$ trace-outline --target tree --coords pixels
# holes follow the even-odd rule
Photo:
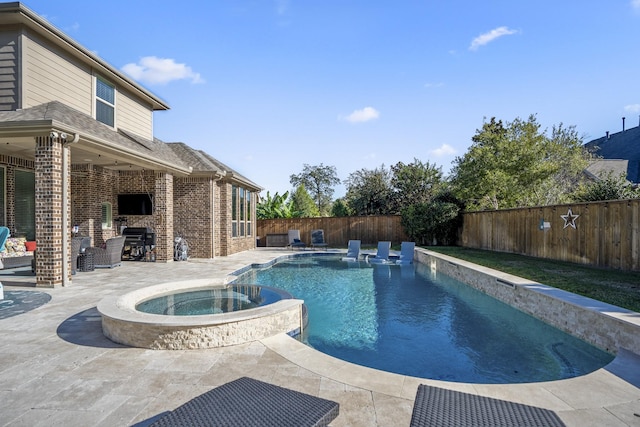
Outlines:
[[[554,126],[550,136],[543,131],[535,116],[531,114],[527,121],[516,118],[513,122],[504,124],[494,118],[484,123],[482,129],[478,130],[472,139],[473,143],[465,155],[455,159],[452,171],[452,182],[456,195],[465,202],[467,209],[494,209],[540,205],[558,203],[576,186],[582,171],[588,163],[591,155],[582,147],[582,141],[573,127]]]
[[[381,167],[371,170],[364,169],[351,173],[345,182],[347,190],[345,198],[349,206],[355,215],[379,215],[394,214],[398,212],[393,203],[391,180],[391,174],[382,164]]]
[[[291,196],[292,207],[299,217],[315,217],[319,216],[319,211],[312,198],[307,191],[304,184],[300,184],[295,191]]]
[[[451,245],[456,243],[457,239],[458,231],[462,223],[462,218],[460,214],[463,207],[463,203],[456,199],[450,192],[445,191],[434,196],[431,200],[409,205],[403,208],[401,214],[401,222],[404,229],[411,239],[421,244],[438,245]]]
[[[293,207],[293,203],[287,200],[290,192],[286,192],[282,195],[280,195],[276,192],[272,198],[267,190],[266,198],[259,202],[256,207],[256,211],[257,219],[291,218],[296,216]]]
[[[431,164],[429,162],[423,163],[415,157],[413,163],[405,164],[401,162],[391,166],[391,185],[394,191],[395,204],[401,209],[412,204],[423,203],[428,202],[438,190],[442,183],[442,169]]]
[[[611,172],[600,175],[600,179],[588,183],[581,186],[579,190],[574,195],[573,200],[578,202],[597,201],[614,200],[640,198],[640,188],[634,188],[631,182],[627,181],[625,173],[616,176]]]
[[[303,184],[316,203],[318,210],[321,215],[327,215],[330,208],[334,191],[333,187],[341,182],[337,175],[335,166],[324,166],[322,163],[318,166],[311,166],[304,163],[303,170],[300,174],[290,175],[290,182],[295,188]]]
[[[331,214],[334,217],[344,217],[352,215],[352,211],[349,206],[343,198],[337,198],[332,205]]]

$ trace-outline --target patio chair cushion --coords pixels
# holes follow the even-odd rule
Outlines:
[[[151,427],[210,426],[258,426],[262,427],[299,426],[326,426],[339,415],[339,404],[335,402],[249,378],[243,377],[211,390],[189,401],[153,422]]]
[[[415,427],[437,426],[442,427],[448,426],[455,427],[483,427],[506,426],[531,427],[561,427],[566,426],[553,411],[541,408],[446,389],[424,385],[419,385],[414,405],[410,426]]]

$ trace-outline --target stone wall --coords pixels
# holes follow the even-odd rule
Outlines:
[[[543,321],[559,329],[578,337],[607,352],[615,354],[622,348],[640,355],[640,319],[637,313],[528,280],[423,249],[416,249],[416,260],[430,268],[432,273],[442,273],[479,290]]]

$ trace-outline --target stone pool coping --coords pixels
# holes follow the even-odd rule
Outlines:
[[[617,354],[621,348],[640,355],[640,314],[629,310],[506,273],[421,248],[416,248],[415,256],[417,261],[430,266],[432,272],[440,272],[460,281],[566,332],[586,341],[595,346],[612,354]]]
[[[96,307],[102,318],[103,334],[116,343],[137,347],[156,349],[199,349],[220,347],[254,341],[280,333],[298,334],[303,326],[303,301],[298,299],[284,299],[264,306],[233,312],[207,315],[173,316],[145,313],[135,309],[137,304],[147,299],[179,291],[190,291],[231,287],[226,279],[197,279],[191,280],[168,282],[135,290],[120,296],[110,296],[103,298]]]

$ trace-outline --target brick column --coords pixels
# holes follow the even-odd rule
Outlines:
[[[165,173],[157,172],[155,176],[154,214],[154,218],[156,237],[156,262],[162,262],[173,261],[173,244],[174,240],[173,219],[173,175]]]
[[[70,272],[70,259],[63,260],[62,241],[62,232],[69,232],[70,224],[62,225],[62,209],[70,210],[70,206],[62,206],[63,182],[70,183],[70,172],[66,171],[68,176],[63,179],[62,162],[63,155],[68,156],[68,151],[57,138],[36,137],[35,162],[35,179],[36,189],[35,193],[36,237],[37,246],[36,257],[36,287],[54,287],[63,285],[63,261],[68,263],[67,271]]]

